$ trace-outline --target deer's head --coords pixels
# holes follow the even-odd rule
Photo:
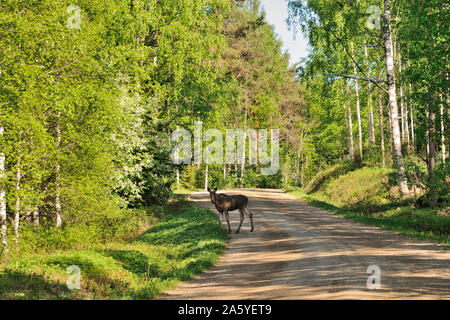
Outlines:
[[[207,189],[210,195],[210,196],[211,201],[214,205],[215,201],[217,188],[214,188],[214,190],[212,190],[208,187]]]

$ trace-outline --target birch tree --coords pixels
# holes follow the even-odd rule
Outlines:
[[[352,121],[352,113],[351,102],[349,98],[349,100],[347,106],[348,126],[349,134],[348,138],[349,144],[349,154],[350,160],[354,161],[355,157],[354,150],[353,128]],[[346,82],[346,86],[347,96],[350,98],[350,92],[349,87],[347,81]]]
[[[400,192],[405,196],[409,193],[403,160],[399,122],[396,86],[395,77],[394,52],[391,33],[391,5],[390,0],[384,0],[384,12],[383,17],[384,21],[383,28],[383,36],[386,60],[386,68],[388,89],[389,101],[389,106],[391,121],[392,142],[394,163],[397,171],[398,184],[400,188]]]
[[[8,251],[7,236],[7,223],[6,202],[6,193],[3,180],[5,176],[5,155],[2,149],[0,152],[0,232],[3,250]],[[4,128],[2,123],[0,120],[0,140],[3,136],[4,132]]]
[[[363,158],[363,149],[362,128],[361,118],[360,103],[359,90],[358,79],[358,75],[356,63],[353,59],[353,66],[354,82],[355,86],[356,102],[356,113],[358,124],[358,140],[359,156],[361,162]],[[352,41],[351,44],[351,52],[353,57],[355,56],[354,53],[354,46]]]

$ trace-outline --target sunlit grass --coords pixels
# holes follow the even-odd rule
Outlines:
[[[113,243],[86,250],[72,250],[55,252],[47,255],[32,256],[9,263],[0,270],[0,299],[150,299],[160,294],[180,281],[186,280],[213,265],[221,255],[228,239],[224,230],[218,230],[217,218],[211,211],[187,205],[183,208],[169,214],[145,232],[129,241]],[[69,276],[66,269],[72,265],[80,266],[81,273],[81,290],[69,290],[65,284]]]
[[[350,207],[334,201],[322,193],[318,193],[308,194],[300,190],[290,191],[290,193],[299,199],[307,202],[312,205],[325,209],[334,213],[364,224],[377,226],[386,229],[398,232],[405,235],[411,236],[412,238],[425,239],[450,246],[450,216],[438,215],[436,210],[426,209],[416,209],[411,200],[402,201],[398,202],[385,200],[383,204],[372,204],[372,208],[368,208],[369,204],[365,206],[360,206]]]

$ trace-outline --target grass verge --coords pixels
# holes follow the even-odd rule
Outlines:
[[[300,190],[290,190],[289,193],[301,200],[313,205],[327,210],[339,215],[367,225],[372,225],[397,232],[418,239],[426,239],[450,247],[450,216],[438,215],[430,209],[416,209],[413,204],[413,200],[394,201],[376,206],[367,211],[360,206],[354,208],[350,208],[338,203],[332,201],[326,196],[321,193],[308,194]]]
[[[226,245],[228,237],[224,230],[218,231],[217,218],[211,211],[190,205],[184,205],[183,207],[167,213],[167,216],[136,237],[126,241],[120,241],[81,250],[62,250],[46,254],[32,255],[12,261],[0,266],[0,299],[150,299],[175,286],[179,281],[183,281],[212,266],[218,260]],[[66,282],[76,278],[67,271],[69,266],[78,266],[80,271],[80,290],[69,290]]]

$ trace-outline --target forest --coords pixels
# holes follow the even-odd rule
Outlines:
[[[290,28],[305,35],[309,42],[309,56],[292,66],[273,27],[267,21],[259,0],[4,0],[0,5],[0,215],[1,258],[6,264],[29,254],[74,249],[137,235],[160,212],[171,206],[179,194],[191,190],[246,188],[269,188],[317,195],[323,201],[334,200],[333,205],[360,212],[365,216],[399,208],[419,221],[414,227],[448,237],[449,191],[450,179],[448,161],[450,147],[449,124],[449,4],[441,0],[402,1],[398,0],[288,0]],[[280,129],[279,171],[272,175],[262,175],[258,164],[235,162],[231,164],[176,164],[171,160],[172,132],[180,128],[194,132],[195,121],[201,121],[204,129],[217,129],[225,135],[226,129]],[[250,149],[244,143],[243,159],[249,158]],[[417,209],[423,214],[418,219],[412,212]],[[424,228],[420,221],[433,221]],[[211,143],[203,140],[202,149]]]

